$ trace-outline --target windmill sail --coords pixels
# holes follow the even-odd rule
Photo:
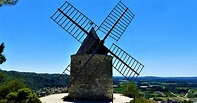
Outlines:
[[[81,43],[83,42],[83,41],[86,37],[88,33],[91,29],[93,27],[94,29],[98,29],[98,26],[95,24],[88,18],[78,10],[69,3],[66,1],[51,17],[52,20],[54,21],[62,28],[66,31],[77,40]]]
[[[68,64],[62,73],[63,74],[68,74],[69,76],[70,72],[70,68],[71,64]]]
[[[100,28],[98,30],[102,31],[104,34],[108,34],[109,32],[109,36],[117,41],[118,41],[121,36],[130,23],[134,17],[134,15],[120,0],[118,3],[109,14],[99,27]]]
[[[109,53],[113,58],[114,56],[113,61],[113,63],[112,64],[114,69],[115,69],[127,79],[130,81],[134,79],[139,75],[142,70],[144,66],[143,64],[142,64],[138,61],[123,50],[115,44],[113,43],[111,47],[110,48]]]

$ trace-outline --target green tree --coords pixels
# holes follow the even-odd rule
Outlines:
[[[183,103],[193,103],[193,102],[189,100],[189,101],[184,100]]]
[[[142,97],[140,97],[138,88],[137,87],[134,83],[131,82],[126,84],[121,85],[121,93],[126,96],[133,98],[134,99],[129,102],[131,103],[157,103],[157,102],[150,100],[148,100]]]
[[[4,81],[0,87],[0,99],[2,99],[6,98],[6,97],[9,93],[18,91],[19,89],[27,87],[23,84],[25,83],[23,83],[18,79],[14,79],[12,80],[6,80],[5,83]]]
[[[12,92],[7,95],[6,98],[8,103],[41,103],[41,102],[35,93],[32,92],[31,89],[27,88],[23,88],[21,89],[20,89],[16,92]]]
[[[30,103],[40,103],[40,101],[36,95],[37,94],[35,94],[28,88],[23,88],[18,91],[17,99],[18,101],[16,102],[24,102],[27,103],[25,102]]]
[[[17,97],[18,101],[22,101],[20,102],[24,101],[22,102],[28,102],[29,99],[32,95],[32,91],[28,88],[23,88],[19,90],[18,89],[18,93]]]
[[[0,49],[0,64],[1,64],[6,61],[6,59],[4,55],[2,54],[5,47],[3,42],[2,44],[1,42]]]
[[[13,92],[9,93],[6,97],[6,102],[10,101],[8,102],[10,103],[16,103],[14,102],[18,99],[17,98],[18,93],[16,92]]]
[[[5,75],[4,73],[0,72],[0,84]]]
[[[32,90],[28,88],[26,88],[25,84],[18,79],[13,79],[11,80],[7,80],[0,85],[0,103],[41,103],[41,102],[36,94],[32,92]]]
[[[0,0],[0,7],[4,5],[14,5],[19,1],[17,0]]]
[[[131,82],[126,84],[121,85],[121,93],[124,95],[132,98],[137,97],[139,96],[139,92],[135,84]]]

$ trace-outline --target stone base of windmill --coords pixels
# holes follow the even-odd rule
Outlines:
[[[71,56],[71,66],[70,79],[72,80],[75,76],[77,74],[77,77],[69,88],[68,91],[69,94],[68,97],[71,98],[82,100],[112,100],[113,96],[113,89],[112,70],[112,57],[110,56],[105,55],[95,54],[92,58],[80,73],[78,75],[77,72],[83,67],[86,62],[91,55],[92,54],[77,54]]]

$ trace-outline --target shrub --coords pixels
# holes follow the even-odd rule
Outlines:
[[[41,102],[37,96],[37,95],[32,92],[29,88],[23,88],[21,89],[20,89],[16,92],[12,92],[8,94],[6,98],[9,103],[41,103]]]
[[[6,97],[9,93],[18,91],[19,89],[27,87],[18,79],[14,79],[12,80],[8,80],[3,83],[2,84],[0,87],[0,99],[2,99],[6,98]]]
[[[16,92],[13,92],[9,93],[6,97],[7,101],[12,102],[14,102],[17,98],[18,93]]]
[[[0,73],[0,81],[4,78],[5,74],[1,72]]]
[[[139,96],[139,92],[136,85],[135,84],[130,82],[131,83],[121,85],[121,90],[123,95],[134,98],[134,99],[129,102],[131,103],[157,103],[157,102],[150,100],[148,100]]]
[[[163,99],[158,97],[154,97],[156,98],[153,98],[153,100],[158,101],[163,101]]]
[[[18,93],[17,98],[19,101],[29,99],[32,95],[32,91],[28,88],[23,88],[19,90],[18,89]]]
[[[31,89],[27,88],[26,87],[23,82],[22,82],[18,79],[15,79],[11,80],[7,80],[0,85],[0,103],[41,103],[41,102],[35,93],[32,92]]]
[[[1,98],[0,103],[7,103],[7,99],[2,99]]]
[[[135,84],[134,84],[130,82],[131,83],[121,85],[122,94],[129,97],[134,98],[136,95],[138,97],[139,96],[139,92]]]

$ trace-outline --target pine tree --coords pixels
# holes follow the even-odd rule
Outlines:
[[[19,1],[17,0],[0,0],[0,7],[4,5],[14,5]]]
[[[0,49],[0,64],[1,64],[6,61],[6,59],[4,55],[2,54],[5,47],[3,42],[2,44],[1,42]]]

